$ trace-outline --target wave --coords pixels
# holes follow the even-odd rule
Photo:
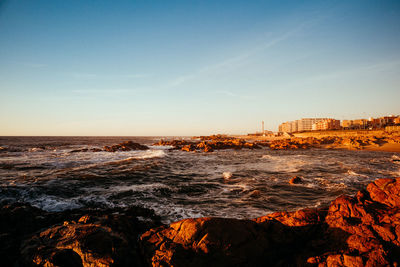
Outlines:
[[[230,172],[226,171],[225,173],[224,171],[222,175],[224,179],[228,179],[232,178],[233,175],[232,172]]]
[[[367,175],[357,173],[351,170],[349,170],[348,169],[347,174],[351,176],[355,176],[368,177]]]

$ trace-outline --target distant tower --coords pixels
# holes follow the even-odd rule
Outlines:
[[[264,125],[264,121],[262,121],[262,135],[265,136]]]

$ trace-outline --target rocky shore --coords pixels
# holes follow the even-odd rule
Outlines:
[[[347,137],[333,136],[321,137],[323,138],[309,137],[303,138],[297,137],[285,139],[275,140],[268,142],[270,148],[275,150],[278,149],[298,149],[321,148],[343,148],[347,149],[358,150],[367,149],[373,147],[378,148],[387,144],[391,144],[400,145],[400,137],[396,136],[353,136]]]
[[[175,140],[169,141],[161,140],[153,145],[166,146],[172,146],[172,150],[180,150],[189,152],[192,151],[196,151],[211,152],[215,150],[230,149],[241,149],[245,148],[250,149],[257,149],[262,148],[255,143],[246,141],[242,139],[226,137],[227,136],[202,136],[204,137],[199,137],[200,141],[196,141],[192,140],[193,141],[183,140]]]
[[[245,148],[250,149],[258,149],[262,147],[267,147],[273,150],[304,149],[316,148],[339,149],[362,150],[371,150],[394,151],[392,152],[400,151],[400,136],[396,135],[390,135],[372,136],[368,135],[350,136],[339,136],[309,137],[298,137],[274,139],[261,141],[256,138],[246,140],[242,138],[232,137],[224,135],[214,135],[210,136],[205,136],[195,137],[196,140],[173,140],[169,141],[161,140],[153,145],[171,146],[173,150],[211,152],[215,150],[228,149],[241,149]]]
[[[205,218],[187,219],[167,225],[161,224],[160,219],[150,210],[138,207],[122,208],[102,210],[74,210],[56,213],[46,212],[25,204],[17,204],[3,205],[0,210],[1,244],[2,266],[246,266],[396,266],[400,263],[400,179],[380,179],[368,185],[366,190],[360,191],[354,196],[340,196],[327,207],[316,209],[304,209],[293,212],[277,212],[251,220],[242,220],[231,218]]]

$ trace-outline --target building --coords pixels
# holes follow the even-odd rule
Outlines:
[[[329,119],[327,118],[302,118],[302,119],[298,121],[298,131],[312,131],[312,128],[313,124],[323,120]]]
[[[285,132],[290,133],[304,131],[312,131],[313,129],[313,124],[314,124],[320,121],[327,120],[329,119],[327,118],[301,118],[303,119],[287,122],[285,122],[280,125],[279,126],[279,132]]]
[[[369,124],[367,119],[358,119],[356,120],[343,120],[341,124],[341,126],[345,129],[367,129]],[[378,123],[377,121],[376,123]]]
[[[332,119],[324,119],[313,124],[312,126],[312,130],[337,130],[341,128],[340,125],[340,120]]]

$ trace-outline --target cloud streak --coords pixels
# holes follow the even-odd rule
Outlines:
[[[312,20],[306,22],[279,36],[260,44],[253,47],[245,52],[208,66],[203,67],[196,71],[190,74],[178,76],[178,77],[169,82],[167,88],[172,88],[177,87],[183,84],[188,81],[195,79],[201,76],[213,73],[217,73],[224,70],[237,68],[243,65],[248,59],[257,55],[289,39],[295,34],[299,32],[306,26],[312,23],[315,23],[316,20]]]

